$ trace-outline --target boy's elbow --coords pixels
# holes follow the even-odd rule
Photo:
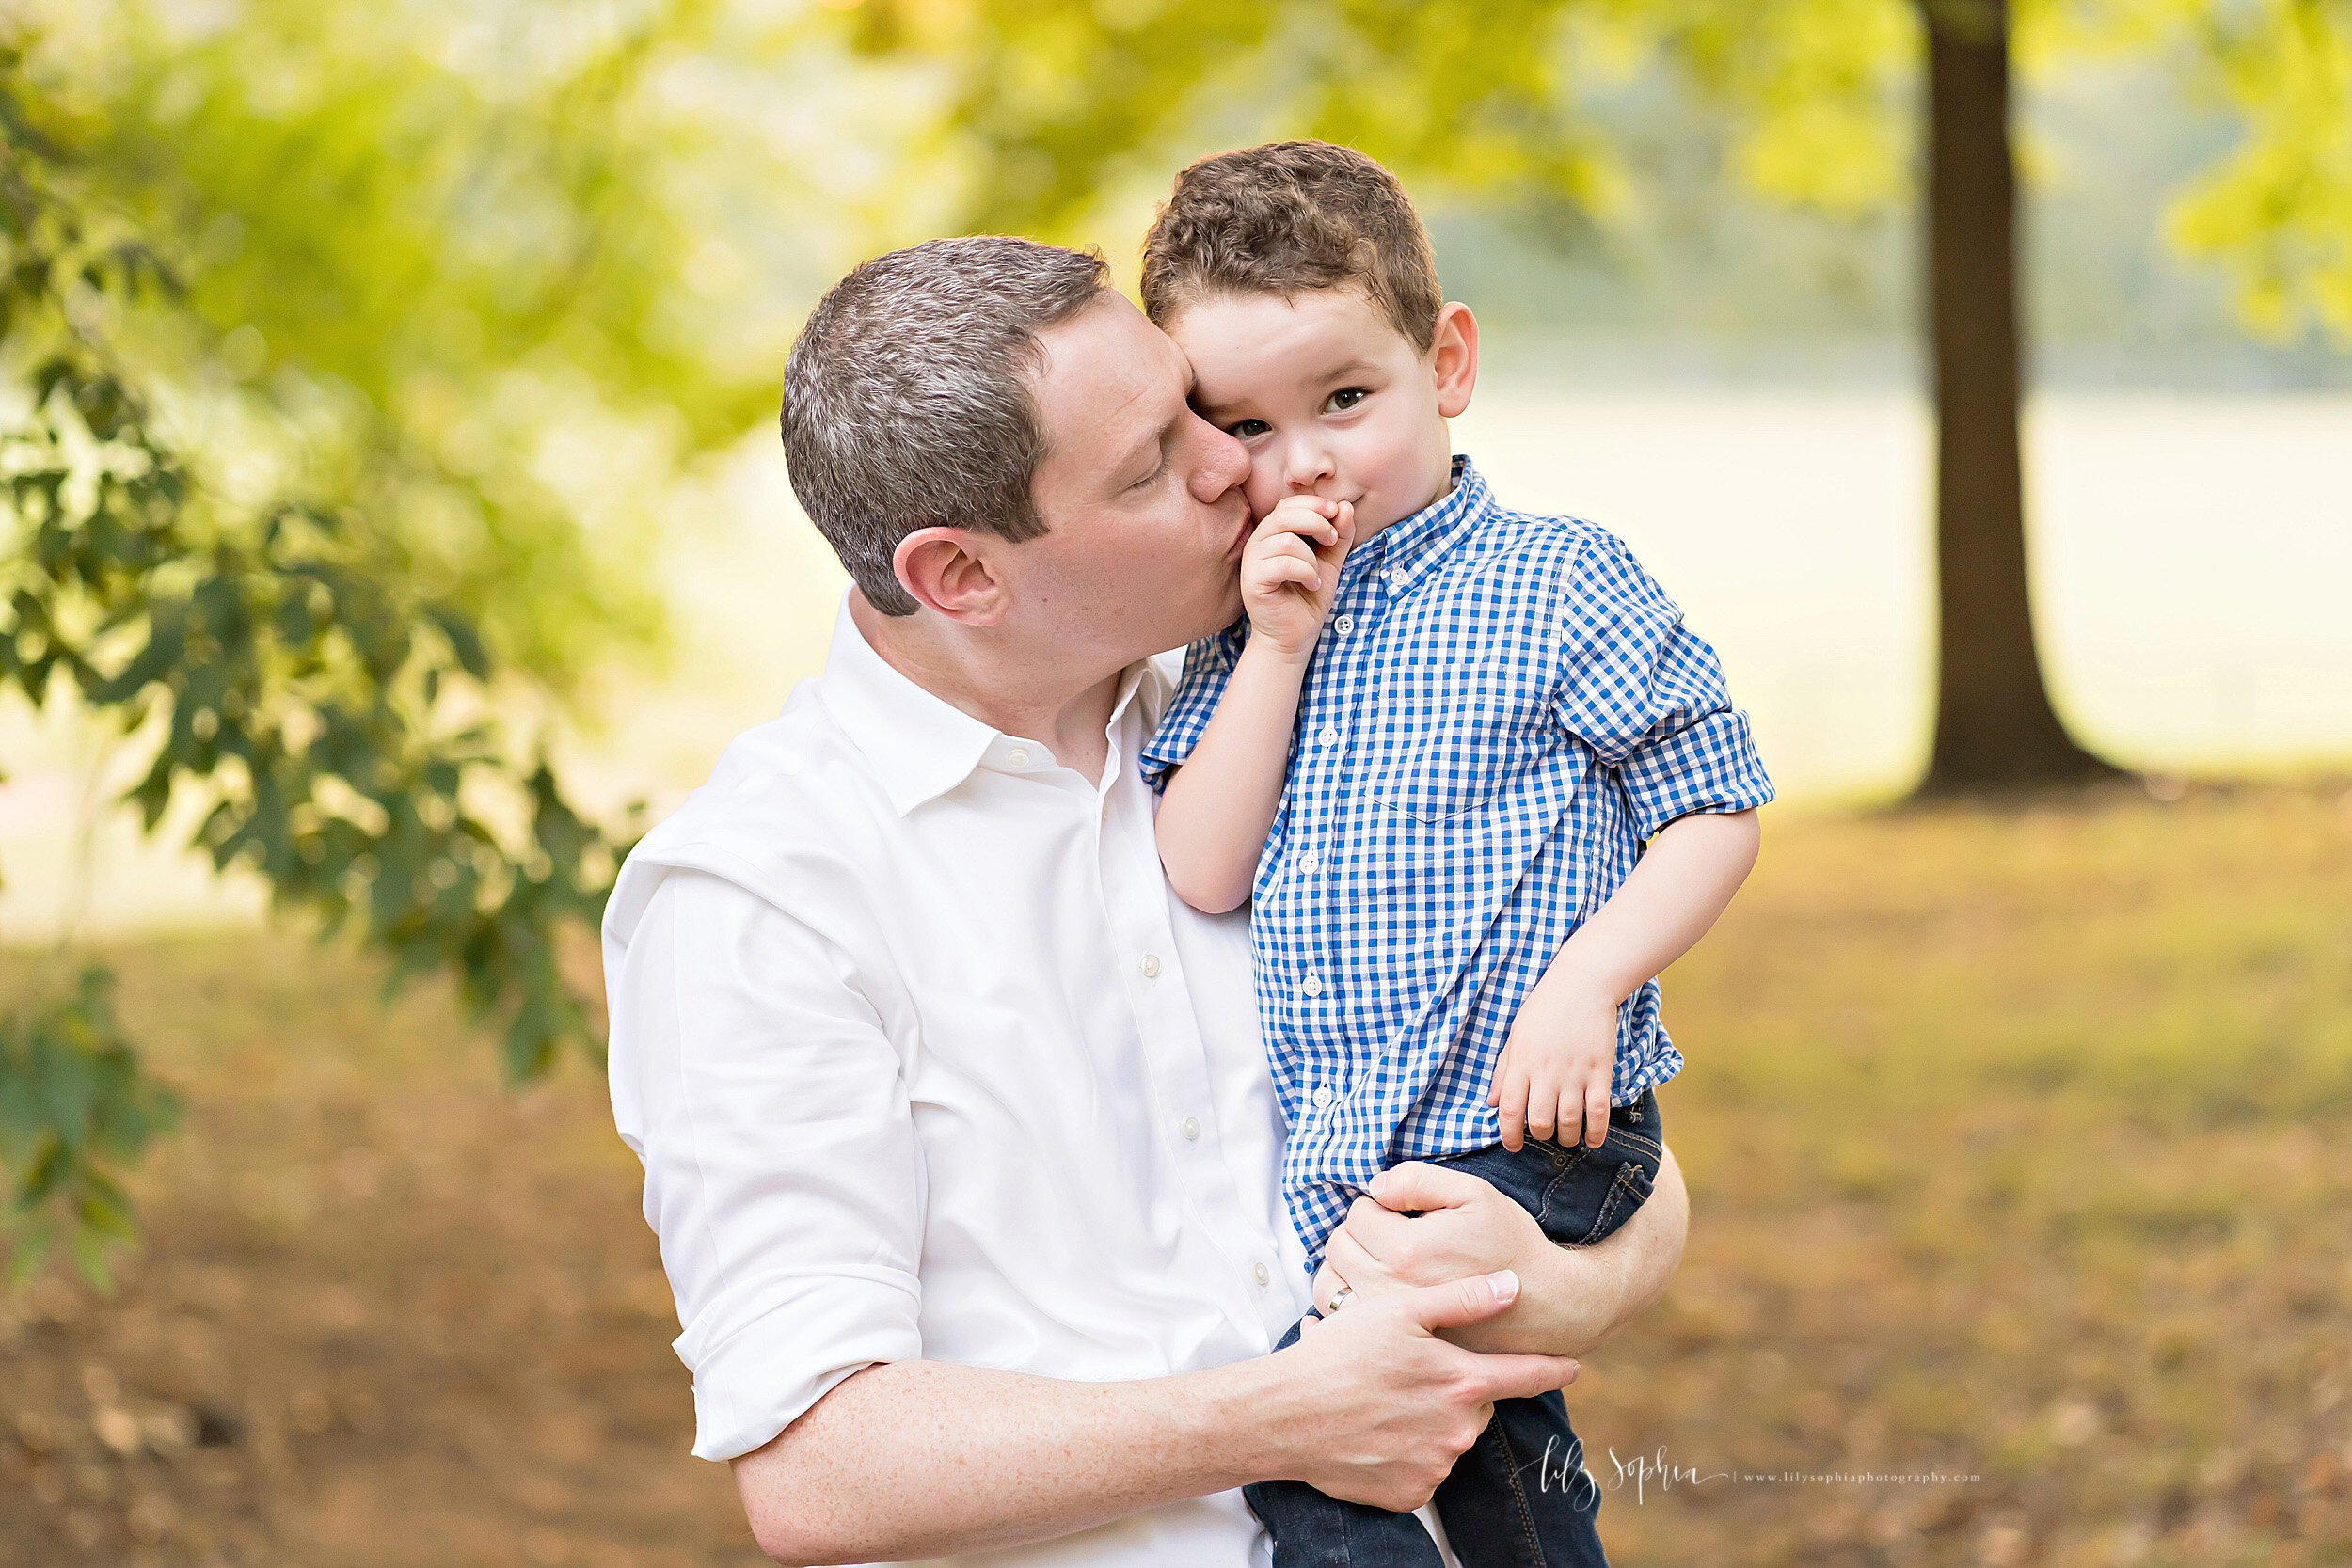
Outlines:
[[[1750,807],[1735,815],[1733,818],[1744,847],[1748,864],[1752,867],[1760,850],[1762,832],[1762,816],[1759,808]]]
[[[1248,877],[1234,878],[1196,863],[1195,857],[1169,854],[1167,840],[1162,841],[1162,866],[1170,887],[1187,906],[1207,914],[1224,914],[1239,907],[1248,897],[1249,889]]]
[[[1186,905],[1203,913],[1215,915],[1227,913],[1238,908],[1248,898],[1247,885],[1237,888],[1214,879],[1179,877],[1172,872],[1168,875],[1170,885]]]

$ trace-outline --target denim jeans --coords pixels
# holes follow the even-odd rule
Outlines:
[[[1493,1420],[1438,1489],[1433,1503],[1463,1568],[1606,1568],[1595,1523],[1599,1498],[1558,1391],[1534,1399],[1498,1401]],[[1477,1175],[1530,1212],[1551,1241],[1571,1245],[1593,1245],[1618,1227],[1648,1196],[1662,1157],[1662,1138],[1654,1091],[1633,1104],[1612,1109],[1610,1134],[1597,1149],[1530,1138],[1517,1154],[1498,1144],[1430,1163]],[[1428,1533],[1414,1516],[1334,1499],[1297,1481],[1261,1482],[1245,1489],[1248,1502],[1274,1538],[1274,1568],[1439,1568],[1440,1558]],[[1280,1344],[1295,1344],[1301,1327],[1295,1324]]]

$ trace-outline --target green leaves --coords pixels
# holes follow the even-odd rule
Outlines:
[[[1174,6],[1152,0],[987,0],[954,8],[913,0],[864,0],[831,19],[844,44],[871,62],[942,83],[933,135],[906,142],[925,185],[960,188],[950,224],[1078,240],[1127,228],[1141,201],[1160,198],[1174,166],[1206,151],[1284,135],[1314,135],[1359,146],[1430,193],[1469,194],[1532,213],[1606,220],[1634,200],[1637,151],[1613,145],[1602,103],[1612,90],[1653,69],[1697,86],[1724,116],[1726,163],[1746,186],[1777,202],[1852,220],[1909,198],[1917,154],[1914,108],[1925,3],[1960,16],[1986,8],[1951,0],[1281,0]],[[2236,278],[2242,315],[2258,333],[2283,338],[2316,321],[2352,343],[2352,0],[2014,0],[2018,57],[2036,74],[2058,62],[2136,54],[2180,66],[2186,89],[2228,102],[2246,135],[2182,192],[2169,217],[2170,240],[2186,254],[2219,263]]]
[[[179,1098],[142,1076],[136,1053],[121,1034],[111,1006],[112,975],[96,966],[83,971],[71,996],[0,1016],[0,1171],[9,1187],[6,1227],[15,1234],[8,1266],[10,1284],[22,1284],[63,1234],[79,1266],[102,1289],[108,1285],[107,1255],[113,1246],[135,1242],[138,1236],[128,1200],[108,1170],[135,1163],[151,1137],[171,1128],[181,1113]]]
[[[100,225],[61,153],[22,128],[39,118],[9,59],[0,58],[0,129],[11,135],[0,172],[0,251],[9,311],[0,367],[21,366],[23,397],[1,411],[0,683],[40,705],[65,679],[86,707],[118,717],[122,744],[143,754],[146,771],[122,800],[153,832],[178,801],[201,811],[193,840],[221,870],[245,865],[267,881],[278,909],[318,919],[326,935],[348,929],[390,959],[389,986],[423,972],[451,972],[475,1015],[500,1023],[510,1076],[544,1071],[565,1048],[599,1049],[559,961],[563,927],[595,928],[624,848],[573,811],[547,763],[510,744],[498,722],[501,674],[473,615],[419,587],[415,563],[389,533],[346,509],[283,498],[246,507],[199,483],[150,414],[150,399],[117,356],[107,310],[168,281],[119,215]],[[104,972],[90,970],[72,996],[0,1019],[0,1161],[13,1267],[21,1277],[63,1241],[83,1272],[103,1282],[108,1250],[136,1236],[116,1177],[177,1114],[177,1101],[145,1079],[109,1008]]]
[[[2343,343],[2352,344],[2352,5],[2309,0],[2269,0],[2215,23],[2208,37],[2225,90],[2246,114],[2248,134],[2238,146],[2180,196],[2169,214],[2172,240],[2185,252],[2220,260],[2237,282],[2242,311],[2255,329],[2277,340],[2291,337],[2308,319],[2326,325]]]

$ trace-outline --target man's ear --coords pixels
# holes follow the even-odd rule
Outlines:
[[[1463,414],[1470,404],[1477,375],[1478,360],[1478,326],[1470,309],[1460,302],[1447,302],[1438,312],[1430,353],[1440,417],[1451,419]]]
[[[981,537],[967,531],[945,527],[931,527],[914,531],[899,542],[893,554],[894,574],[902,588],[923,607],[965,626],[992,626],[1000,621],[1009,605],[1004,585],[988,565]]]

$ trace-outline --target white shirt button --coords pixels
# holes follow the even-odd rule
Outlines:
[[[1007,761],[1012,768],[1023,768],[1027,766],[1030,760],[1030,753],[1025,748],[1014,747],[1007,754]]]
[[[1319,1109],[1328,1107],[1337,1096],[1328,1085],[1322,1085],[1315,1087],[1311,1095],[1312,1103]]]
[[[1322,993],[1324,987],[1319,975],[1310,974],[1301,980],[1299,990],[1305,995],[1311,997],[1318,996]]]
[[[1139,968],[1142,974],[1148,979],[1157,978],[1161,972],[1161,961],[1156,955],[1146,953],[1140,959]]]
[[[1200,1130],[1200,1125],[1197,1117],[1187,1117],[1180,1123],[1180,1132],[1186,1141],[1193,1141],[1198,1139]]]
[[[1336,633],[1344,636],[1352,631],[1354,624],[1352,615],[1343,614],[1336,618],[1333,626]]]
[[[1318,871],[1322,863],[1319,853],[1310,849],[1300,856],[1298,862],[1298,869],[1303,873],[1311,874]]]
[[[1327,725],[1318,734],[1316,737],[1317,745],[1329,748],[1338,744],[1340,737],[1339,733],[1335,726]]]
[[[1255,1280],[1260,1286],[1269,1285],[1271,1278],[1271,1271],[1263,1261],[1253,1265],[1252,1274]]]

